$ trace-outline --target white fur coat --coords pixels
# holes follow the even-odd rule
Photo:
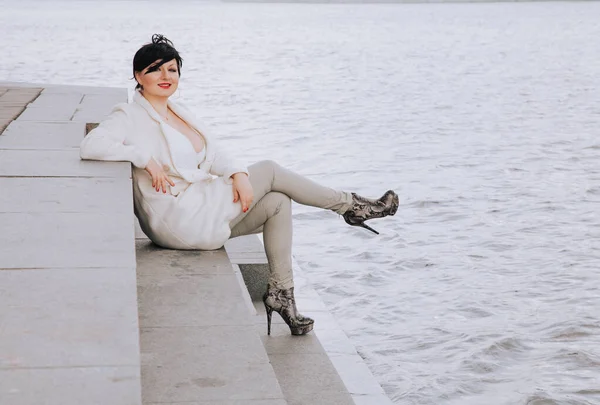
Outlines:
[[[173,141],[172,136],[185,136],[174,131],[165,130],[165,123],[147,100],[137,90],[132,103],[118,104],[107,118],[84,138],[80,146],[81,159],[116,161],[130,161],[133,165],[133,185],[135,213],[139,220],[142,229],[154,243],[167,248],[211,250],[221,248],[230,235],[230,221],[241,213],[241,203],[233,203],[232,174],[239,172],[249,173],[245,167],[237,164],[220,149],[215,142],[199,124],[191,112],[182,106],[169,101],[169,108],[205,137],[206,157],[197,170],[182,167],[177,161],[177,153],[171,153],[178,143]],[[158,192],[153,188],[151,176],[143,169],[152,157],[161,165],[175,184],[168,193]]]

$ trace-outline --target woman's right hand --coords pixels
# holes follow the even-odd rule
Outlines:
[[[163,193],[167,193],[167,184],[173,187],[175,184],[167,175],[161,166],[156,162],[154,158],[151,158],[147,165],[146,164],[145,170],[151,175],[152,179],[152,185],[158,193],[162,187]]]

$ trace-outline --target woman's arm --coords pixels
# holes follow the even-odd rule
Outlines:
[[[254,198],[253,191],[249,178],[249,173],[247,168],[234,160],[221,148],[213,141],[212,147],[216,149],[215,158],[210,169],[210,173],[215,175],[222,176],[226,183],[232,184],[234,197],[233,202],[235,203],[240,202],[242,207],[242,212],[247,212]]]
[[[117,161],[128,161],[140,168],[145,168],[151,158],[150,152],[135,146],[126,144],[127,134],[134,130],[131,120],[123,109],[117,106],[106,119],[101,122],[99,126],[90,132],[83,140],[80,145],[80,157],[83,159],[94,160]]]

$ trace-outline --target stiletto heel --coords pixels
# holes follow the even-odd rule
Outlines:
[[[267,315],[268,331],[268,332],[269,337],[271,332],[271,328],[272,314],[273,310],[270,308],[265,304],[265,307]]]
[[[349,225],[362,227],[376,234],[380,233],[364,223],[365,221],[376,218],[380,218],[391,215],[394,215],[397,211],[399,204],[399,199],[397,194],[393,190],[388,190],[383,196],[376,200],[362,197],[352,192],[352,206],[342,215],[344,219]]]
[[[375,230],[369,226],[364,223],[361,223],[357,225],[367,229],[376,234],[379,235],[379,232]]]
[[[292,335],[303,335],[313,330],[314,320],[298,313],[295,302],[293,287],[289,289],[279,289],[269,286],[263,297],[263,301],[267,313],[268,335],[270,335],[271,327],[271,319],[273,311],[277,312],[287,324],[290,329]]]

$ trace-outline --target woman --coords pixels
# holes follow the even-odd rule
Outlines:
[[[118,104],[109,116],[83,139],[80,149],[81,159],[117,161],[130,161],[133,165],[134,208],[142,229],[155,244],[172,249],[218,249],[230,238],[262,231],[271,275],[263,300],[267,313],[269,335],[272,311],[278,312],[289,326],[293,335],[302,335],[312,330],[314,321],[297,313],[294,297],[291,247],[292,241],[291,199],[299,203],[332,210],[342,215],[347,223],[377,232],[363,223],[367,220],[395,214],[398,207],[398,196],[391,190],[378,200],[367,199],[354,194],[323,187],[270,161],[262,161],[245,168],[226,155],[196,120],[192,113],[168,99],[177,89],[182,67],[182,58],[169,40],[160,35],[153,35],[152,41],[139,49],[133,58],[133,71],[137,86],[132,103]]]

